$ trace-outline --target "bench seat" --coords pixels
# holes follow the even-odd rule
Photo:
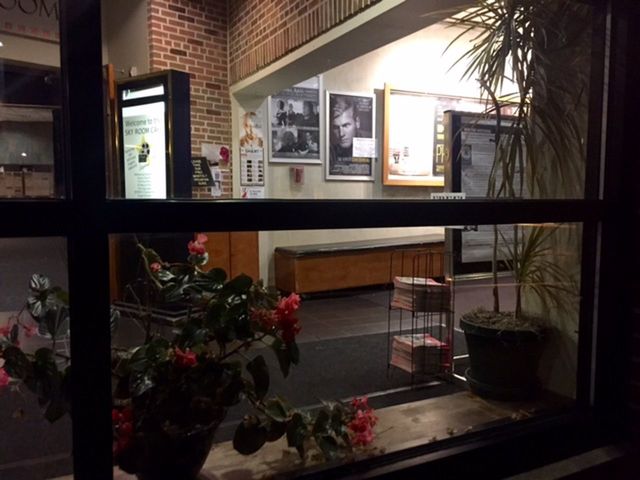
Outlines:
[[[275,252],[275,265],[276,287],[283,292],[314,293],[369,286],[390,284],[396,275],[411,275],[412,269],[410,256],[405,257],[404,263],[394,257],[393,272],[391,268],[391,256],[394,252],[409,249],[443,254],[444,250],[444,235],[438,234],[362,241],[353,241],[324,244],[276,247]],[[438,260],[434,265],[432,276],[443,276],[442,256],[435,256]]]

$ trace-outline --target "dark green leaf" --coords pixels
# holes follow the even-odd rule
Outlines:
[[[233,446],[235,450],[244,455],[249,455],[259,450],[265,443],[267,439],[267,430],[261,425],[256,417],[251,416],[247,418],[240,423],[237,428],[233,440]]]
[[[312,433],[313,435],[324,434],[328,432],[328,428],[330,417],[329,413],[325,409],[321,409],[317,414],[317,416],[313,426]]]
[[[143,345],[135,349],[131,357],[128,362],[128,365],[132,372],[142,372],[148,368],[149,362],[147,356],[147,345]]]
[[[226,280],[227,276],[225,270],[221,268],[213,268],[207,272],[203,272],[202,275],[203,277],[212,282],[222,284]]]
[[[160,293],[165,302],[171,303],[179,301],[183,298],[183,285],[176,283],[169,283],[161,289]]]
[[[168,356],[169,343],[165,338],[157,337],[147,344],[145,354],[148,360],[151,365],[155,365],[159,363],[167,360]]]
[[[275,441],[279,439],[286,433],[287,427],[287,423],[284,422],[268,421],[265,426],[267,432],[267,436],[266,441],[271,442]]]
[[[55,396],[51,401],[45,411],[44,415],[47,420],[51,423],[56,421],[65,415],[68,411],[68,407],[65,401],[59,396]]]
[[[31,364],[25,354],[18,348],[14,346],[9,346],[3,352],[3,357],[5,361],[4,368],[8,375],[13,378],[24,379],[31,373],[32,369]]]
[[[165,269],[161,269],[154,274],[159,281],[163,282],[167,282],[172,281],[175,277],[169,270]]]
[[[287,420],[288,412],[285,406],[281,400],[277,398],[266,400],[265,405],[265,413],[272,419],[279,422],[283,422]]]
[[[294,413],[287,426],[286,434],[287,436],[287,442],[289,447],[295,447],[298,451],[299,455],[304,459],[304,441],[307,435],[307,427],[301,414],[299,413]]]
[[[294,342],[293,342],[287,345],[287,347],[288,353],[290,360],[294,365],[298,365],[299,364],[300,356],[299,349],[296,343]]]
[[[224,289],[229,290],[237,294],[245,294],[249,290],[253,283],[253,281],[248,275],[241,274],[231,280],[225,285]]]
[[[29,282],[29,287],[32,291],[36,292],[40,292],[49,289],[51,285],[49,278],[44,275],[40,274],[33,274]]]
[[[247,362],[246,368],[252,376],[255,390],[256,397],[260,400],[262,400],[268,391],[270,382],[268,367],[263,356],[259,355],[248,363]]]
[[[291,362],[289,351],[284,343],[279,339],[275,339],[271,346],[274,351],[277,357],[279,363],[280,369],[285,379],[288,375],[290,370]]]
[[[152,377],[151,372],[134,372],[131,376],[129,389],[133,397],[139,396],[155,386],[155,383]]]
[[[339,455],[339,448],[338,444],[336,440],[333,436],[327,435],[320,435],[315,437],[317,443],[324,455],[327,460],[332,460],[336,459]]]

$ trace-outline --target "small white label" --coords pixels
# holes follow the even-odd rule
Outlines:
[[[376,146],[375,139],[371,138],[355,137],[353,139],[353,151],[352,156],[355,157],[376,158]]]
[[[241,187],[241,199],[256,199],[265,198],[265,191],[264,187]]]
[[[466,196],[465,192],[437,192],[431,193],[430,198],[432,200],[465,200]]]

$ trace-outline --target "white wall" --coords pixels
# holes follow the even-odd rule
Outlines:
[[[134,68],[134,75],[141,75],[149,72],[149,51],[147,5],[147,0],[103,0],[102,16],[103,24],[103,64],[110,63],[114,65],[117,78],[128,77]]]
[[[324,73],[322,77],[323,89],[333,91],[371,93],[376,93],[376,137],[379,151],[381,150],[383,107],[382,91],[386,82],[397,89],[423,92],[433,94],[472,97],[479,97],[479,87],[476,81],[460,80],[468,62],[464,61],[450,68],[469,46],[467,42],[472,37],[468,36],[444,53],[451,40],[460,33],[459,29],[448,27],[444,24],[437,24],[367,54]],[[304,165],[304,185],[294,185],[290,179],[290,164],[270,164],[266,158],[265,197],[276,199],[343,199],[428,198],[430,192],[442,189],[438,187],[391,187],[382,185],[380,161],[375,163],[375,182],[329,181],[324,180],[324,165]],[[420,235],[431,233],[443,233],[443,228],[415,228],[327,230],[276,232],[260,232],[260,274],[271,285],[274,281],[273,253],[274,247]],[[261,107],[266,113],[266,101],[258,97],[240,104],[236,99],[232,99],[234,160],[234,196],[238,197],[240,192],[238,144],[241,117],[245,110],[255,110]],[[320,98],[324,104],[324,90]],[[505,86],[505,90],[509,91],[510,86]],[[267,125],[266,117],[262,124]]]

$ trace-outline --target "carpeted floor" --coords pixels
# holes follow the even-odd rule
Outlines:
[[[294,367],[286,379],[282,377],[274,353],[268,349],[256,350],[253,355],[249,353],[250,358],[259,354],[263,355],[269,367],[271,379],[269,395],[277,394],[286,398],[293,406],[300,407],[316,405],[323,400],[347,399],[356,396],[373,394],[371,403],[374,409],[448,394],[460,391],[460,388],[451,384],[444,384],[418,388],[422,384],[434,379],[423,375],[415,375],[413,379],[409,373],[392,366],[388,368],[387,357],[388,334],[384,333],[341,338],[314,342],[307,342],[299,344],[301,360],[299,365]],[[229,410],[226,421],[220,429],[216,438],[220,441],[230,439],[239,419],[252,410],[245,404],[240,404]],[[461,333],[456,332],[454,340],[456,355],[465,351],[464,339]]]

